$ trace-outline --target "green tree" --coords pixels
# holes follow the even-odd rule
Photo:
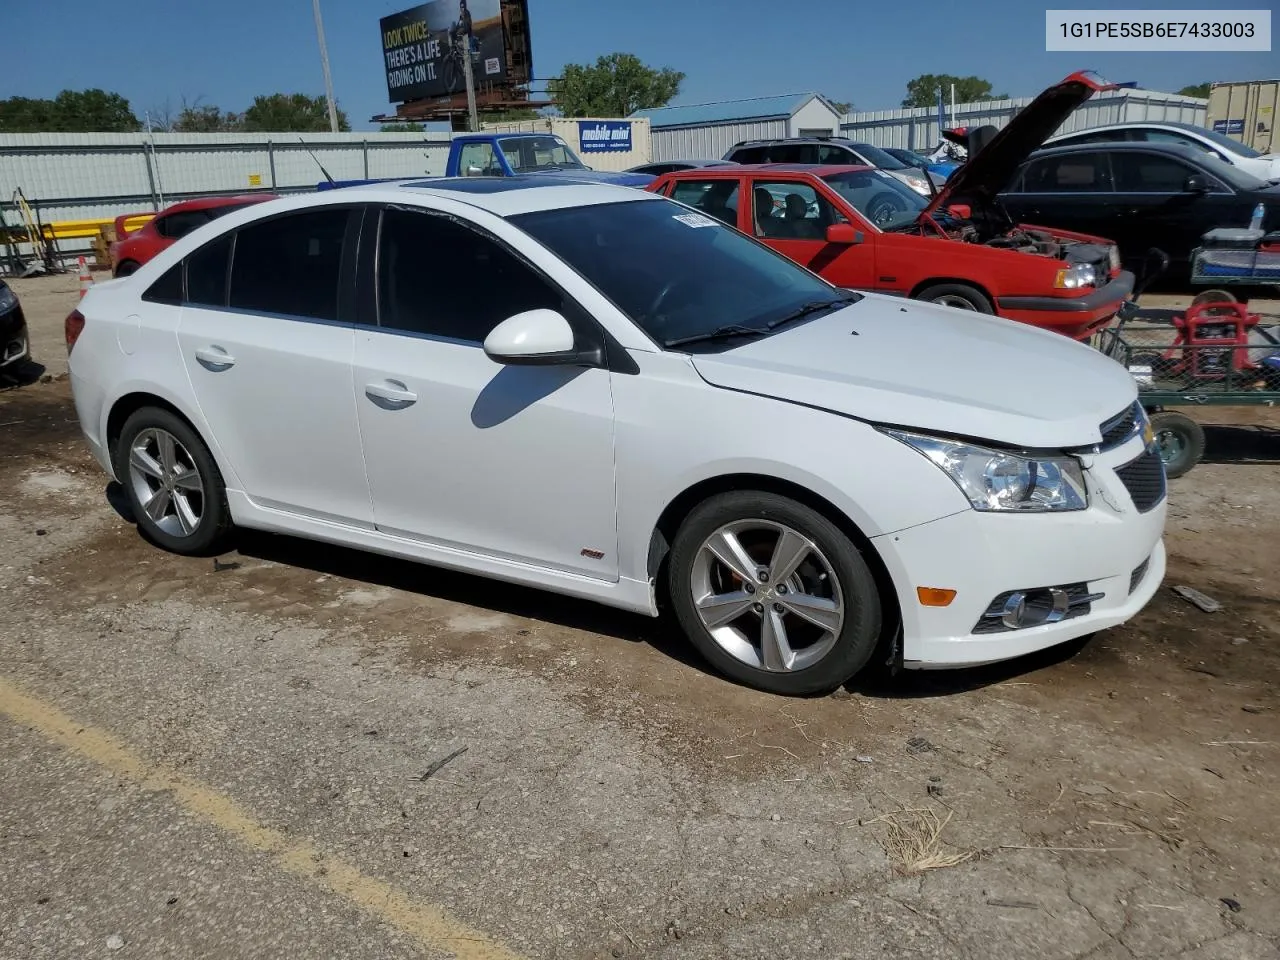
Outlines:
[[[53,100],[16,97],[0,101],[0,132],[129,132],[139,130],[141,126],[127,99],[118,94],[95,88],[82,91],[63,90]]]
[[[566,64],[560,77],[549,82],[550,94],[563,115],[569,117],[625,117],[639,109],[665,106],[678,92],[686,74],[669,68],[656,69],[648,66],[632,53],[614,53],[599,57],[594,65]]]
[[[244,116],[229,112],[225,112],[216,106],[197,106],[184,106],[169,128],[175,132],[197,133],[232,132],[244,129]]]
[[[326,100],[323,95],[314,97],[303,94],[277,93],[255,97],[253,103],[243,114],[243,129],[248,132],[330,132]],[[345,112],[337,109],[339,131],[348,132],[351,128]]]
[[[840,101],[833,98],[827,97],[828,102],[832,105],[837,112],[841,114],[848,114],[854,111],[854,104],[851,102]]]
[[[961,77],[946,74],[940,75],[924,74],[908,82],[907,87],[907,95],[901,102],[902,107],[932,107],[937,105],[939,87],[942,88],[944,100],[949,103],[951,96],[951,85],[955,84],[955,99],[957,103],[963,103],[987,100],[1008,99],[1008,93],[993,94],[990,82],[975,76]]]
[[[1184,87],[1178,91],[1179,95],[1202,98],[1207,99],[1210,94],[1210,82],[1198,83],[1200,84],[1189,85]]]
[[[383,133],[420,133],[425,131],[424,125],[416,122],[406,122],[402,123],[394,123],[384,124],[380,126],[379,131]]]

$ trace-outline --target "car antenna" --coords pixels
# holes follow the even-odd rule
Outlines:
[[[313,152],[306,144],[303,138],[299,136],[299,140],[313,160],[315,162],[330,185],[335,185],[335,181],[332,177],[320,162]]]

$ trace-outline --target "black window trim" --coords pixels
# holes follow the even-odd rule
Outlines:
[[[355,263],[359,252],[349,249],[360,237],[360,227],[367,205],[349,201],[335,204],[322,204],[290,210],[255,219],[219,234],[185,255],[181,261],[183,297],[181,306],[185,308],[211,310],[243,316],[254,316],[330,326],[357,327],[355,304],[348,302],[348,309],[344,312],[344,300],[351,300],[355,277]],[[338,319],[330,320],[296,314],[280,313],[232,307],[229,300],[232,273],[240,231],[292,216],[330,210],[347,211],[348,219],[344,229],[342,250],[340,254],[338,284]],[[188,261],[197,253],[225,239],[229,233],[231,247],[229,251],[221,305],[198,304],[188,301],[187,284]]]
[[[509,254],[560,295],[568,308],[564,314],[572,329],[581,354],[597,349],[602,358],[600,362],[581,361],[575,365],[634,375],[640,372],[635,361],[592,313],[556,281],[509,243],[480,224],[461,216],[439,209],[407,203],[383,202],[366,205],[377,212],[377,216],[366,216],[367,229],[376,230],[373,257],[362,260],[358,286],[367,291],[361,297],[361,303],[367,310],[372,297],[375,325],[365,326],[381,334],[462,346],[483,351],[483,341],[467,340],[382,326],[381,320],[381,290],[380,279],[382,227],[385,212],[391,209],[446,219],[487,239]]]

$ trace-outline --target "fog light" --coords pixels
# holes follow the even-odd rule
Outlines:
[[[1093,602],[1104,598],[1104,593],[1089,593],[1087,583],[1072,584],[1012,591],[1000,594],[992,601],[971,632],[978,634],[986,634],[1031,628],[1060,622],[1088,614]]]

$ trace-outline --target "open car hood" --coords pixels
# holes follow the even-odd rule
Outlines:
[[[994,202],[995,198],[1009,183],[1021,164],[1053,134],[1074,110],[1096,92],[1119,88],[1089,71],[1081,71],[1046,89],[1018,113],[983,145],[976,135],[990,130],[981,127],[971,130],[942,131],[943,136],[968,147],[969,157],[950,177],[921,214],[922,220],[954,203],[968,204],[975,214]]]

